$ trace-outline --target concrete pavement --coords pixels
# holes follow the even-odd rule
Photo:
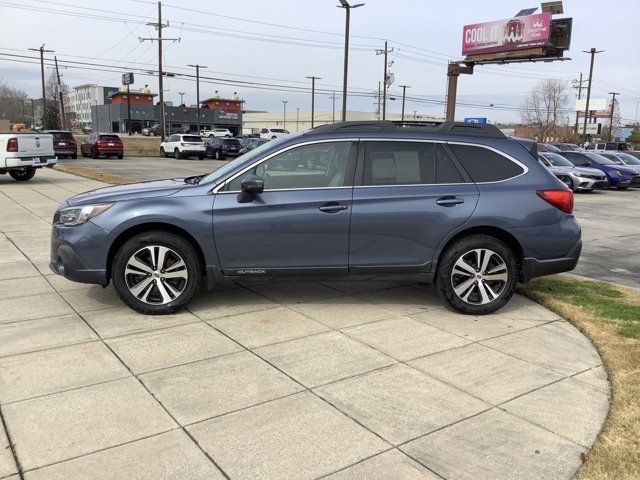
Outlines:
[[[337,283],[247,283],[197,297],[187,310],[168,316],[140,316],[122,305],[112,288],[75,284],[52,274],[47,268],[50,220],[57,203],[74,193],[99,186],[97,182],[45,169],[25,185],[0,177],[0,412],[13,448],[0,428],[0,478],[40,479],[99,478],[405,478],[516,478],[520,479],[569,478],[580,464],[580,456],[594,441],[608,412],[609,386],[599,356],[587,339],[568,323],[537,304],[518,296],[497,314],[481,317],[462,316],[449,310],[430,288],[393,282]]]

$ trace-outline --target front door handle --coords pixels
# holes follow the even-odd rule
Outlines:
[[[440,198],[435,202],[439,205],[444,206],[453,206],[455,205],[464,203],[464,199],[459,197],[451,196],[445,196]]]
[[[348,207],[346,205],[342,205],[337,202],[329,202],[319,207],[319,210],[326,213],[336,213],[347,209]]]

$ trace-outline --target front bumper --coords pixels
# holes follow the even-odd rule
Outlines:
[[[74,282],[107,285],[109,282],[106,265],[106,254],[102,246],[106,244],[107,232],[90,222],[69,228],[55,223],[52,228],[51,239],[51,253],[49,266],[52,271]]]
[[[548,259],[544,260],[539,260],[535,258],[524,258],[523,265],[523,281],[526,282],[533,278],[558,273],[569,271],[574,269],[578,263],[582,247],[582,240],[578,240],[574,246],[566,256],[561,258]]]

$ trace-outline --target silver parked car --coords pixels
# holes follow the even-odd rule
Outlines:
[[[606,188],[607,184],[605,174],[601,171],[596,169],[585,167],[576,167],[564,157],[556,153],[546,152],[541,152],[539,155],[540,162],[573,191],[590,191],[600,188]]]

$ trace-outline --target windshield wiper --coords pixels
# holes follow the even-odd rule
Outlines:
[[[186,177],[184,180],[185,184],[198,185],[201,180],[206,176],[206,174],[203,174],[194,176]]]

